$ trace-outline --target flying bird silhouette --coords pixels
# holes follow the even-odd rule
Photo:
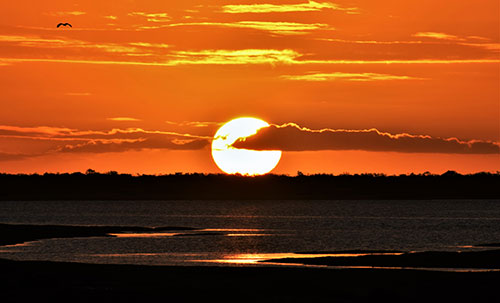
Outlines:
[[[60,26],[67,26],[71,27],[73,26],[69,23],[59,23],[57,26],[58,29]]]

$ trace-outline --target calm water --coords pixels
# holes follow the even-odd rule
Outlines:
[[[250,264],[259,259],[286,256],[291,253],[312,251],[327,252],[352,249],[421,251],[426,250],[468,250],[467,246],[482,243],[500,242],[500,200],[472,200],[378,201],[117,201],[86,201],[74,202],[66,201],[44,202],[0,202],[0,223],[77,225],[164,226],[194,227],[202,230],[154,234],[121,235],[117,237],[103,237],[43,240],[16,246],[0,247],[0,257],[18,259],[72,261],[103,263],[123,263],[169,265],[237,264]]]

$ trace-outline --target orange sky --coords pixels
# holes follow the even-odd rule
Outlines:
[[[240,116],[258,117],[274,125],[296,124],[305,130],[300,137],[289,135],[280,143],[284,151],[282,160],[273,172],[294,174],[299,170],[306,173],[381,172],[390,174],[428,171],[439,173],[451,169],[466,173],[500,170],[500,20],[500,3],[496,0],[464,1],[449,0],[437,1],[321,1],[257,1],[164,1],[156,0],[64,1],[60,0],[32,1],[2,1],[0,10],[0,172],[61,172],[84,171],[88,168],[134,173],[219,172],[210,155],[210,140],[220,124]],[[314,145],[308,136],[321,129],[354,131],[375,129],[384,134],[373,139],[387,140],[388,144],[353,144],[349,135],[340,143],[330,144],[331,137],[314,138]],[[55,28],[59,22],[70,22],[74,28]],[[453,143],[456,147],[442,148]]]

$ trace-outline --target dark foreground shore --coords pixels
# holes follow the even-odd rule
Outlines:
[[[41,261],[17,261],[0,259],[0,302],[500,302],[500,292],[496,291],[500,283],[500,271],[472,272],[451,272],[427,270],[397,269],[340,269],[309,267],[243,267],[188,266],[184,267],[68,263]],[[274,262],[340,266],[345,265],[356,266],[470,268],[500,269],[498,243],[476,245],[485,249],[475,252],[427,252],[396,255],[377,255],[352,258],[316,258],[269,260]],[[0,246],[39,239],[67,237],[107,236],[111,232],[157,232],[163,230],[190,229],[179,227],[163,227],[153,228],[137,227],[18,225],[0,224]],[[319,252],[310,252],[312,258]]]
[[[465,273],[401,270],[348,269],[340,270],[313,268],[201,267],[177,267],[121,265],[106,265],[48,262],[13,261],[0,259],[0,298],[2,302],[499,302],[500,294],[497,290],[500,280],[500,272]]]

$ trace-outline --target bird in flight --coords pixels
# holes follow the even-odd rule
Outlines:
[[[58,29],[60,26],[67,26],[71,27],[73,26],[69,23],[59,23],[57,26]]]

